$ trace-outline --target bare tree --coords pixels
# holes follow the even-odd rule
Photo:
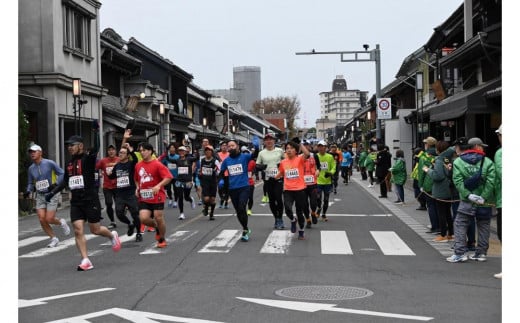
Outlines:
[[[295,120],[301,109],[300,103],[299,99],[295,96],[290,97],[286,96],[279,96],[275,98],[273,97],[267,97],[261,100],[257,101],[253,104],[253,112],[259,114],[269,114],[282,113],[286,115],[287,121],[287,127],[289,130],[290,138],[296,135]]]

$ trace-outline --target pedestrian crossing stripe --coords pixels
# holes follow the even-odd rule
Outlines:
[[[394,215],[392,214],[332,214],[326,213],[327,217],[390,217]],[[237,214],[235,213],[226,213],[224,214],[214,214],[215,217],[221,217],[234,216]],[[273,213],[252,213],[252,216],[268,216],[273,217]]]
[[[320,230],[320,240],[321,254],[326,255],[354,255],[346,231]],[[371,236],[375,241],[383,254],[389,256],[414,256],[416,255],[394,231],[370,231]],[[259,252],[262,254],[288,254],[295,241],[297,238],[297,234],[292,233],[288,230],[273,230],[269,234]],[[231,230],[227,229],[222,231],[199,250],[198,253],[229,253],[239,240],[243,230]],[[56,253],[67,248],[75,245],[75,238],[70,238],[60,242],[57,247],[51,248],[46,247],[18,256],[21,258],[34,258]],[[183,241],[187,241],[198,233],[198,231],[183,231],[179,230],[166,237],[166,239],[169,245],[175,245]],[[164,253],[168,253],[168,248],[162,249],[156,248],[156,241],[147,245],[142,246],[146,249],[138,254],[143,255],[151,255]],[[20,248],[43,240],[38,237],[32,237],[27,239],[18,241]],[[135,236],[129,236],[125,235],[120,237],[121,243],[127,243],[135,240]],[[93,249],[88,255],[100,254],[104,251]],[[88,234],[84,237],[89,240],[99,236]],[[100,246],[110,246],[111,242],[105,240]],[[365,251],[370,249],[360,247],[359,251]]]

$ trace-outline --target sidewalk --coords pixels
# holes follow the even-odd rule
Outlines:
[[[435,236],[426,232],[430,223],[427,211],[415,210],[420,206],[414,197],[413,186],[413,182],[410,178],[404,185],[405,197],[405,203],[402,205],[397,205],[392,202],[397,199],[394,191],[388,193],[388,198],[379,198],[380,192],[379,185],[375,184],[371,189],[367,187],[369,181],[362,181],[360,173],[354,173],[350,180],[360,185],[361,189],[365,190],[369,193],[380,203],[389,209],[394,215],[398,217],[407,225],[419,235],[425,239],[428,243],[442,254],[449,257],[453,252],[451,248],[452,243],[437,243],[431,241]],[[488,256],[493,257],[501,257],[502,251],[500,241],[498,240],[496,228],[496,216],[491,219],[491,233],[489,243]]]

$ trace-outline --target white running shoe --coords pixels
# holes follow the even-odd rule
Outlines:
[[[116,231],[112,231],[113,238],[111,240],[112,245],[112,249],[114,252],[118,252],[121,248],[121,243],[117,232]]]
[[[185,217],[184,213],[181,213],[178,219],[180,220],[184,220],[185,218]]]
[[[93,269],[94,267],[88,258],[86,258],[81,261],[80,265],[78,265],[77,270],[80,271],[85,271]]]
[[[63,219],[60,219],[60,224],[61,222],[60,226],[63,231],[64,235],[68,236],[70,233],[70,228],[67,223],[65,219],[61,218]]]
[[[50,242],[47,246],[49,248],[53,248],[57,246],[59,242],[59,239],[57,237],[53,237]]]

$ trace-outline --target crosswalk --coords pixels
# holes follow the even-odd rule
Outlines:
[[[306,242],[297,241],[297,234],[293,234],[288,230],[272,230],[266,237],[262,238],[253,234],[254,240],[265,239],[258,253],[263,254],[290,254],[292,248]],[[347,231],[339,230],[319,230],[320,251],[322,255],[342,255],[346,256],[354,254]],[[414,252],[395,231],[369,231],[370,236],[378,247],[382,255],[391,256],[416,256]],[[242,230],[223,229],[201,248],[196,252],[200,254],[229,254],[240,239]],[[75,241],[72,237],[59,242],[58,247],[50,248],[44,247],[18,255],[21,258],[37,258],[56,253],[69,248],[75,248]],[[167,253],[170,248],[159,249],[155,247],[155,242],[149,242],[137,243],[134,236],[121,235],[120,239],[124,249],[125,244],[139,244],[142,250],[138,255],[154,255]],[[191,239],[198,239],[199,231],[179,230],[166,237],[168,244],[174,246]],[[97,254],[105,250],[109,250],[111,245],[110,241],[104,238],[86,233],[85,237],[88,241],[97,237],[96,241],[103,241],[96,247],[94,243],[89,243],[90,254]],[[39,244],[49,238],[40,236],[34,236],[19,241],[19,250],[26,249],[35,244]]]

